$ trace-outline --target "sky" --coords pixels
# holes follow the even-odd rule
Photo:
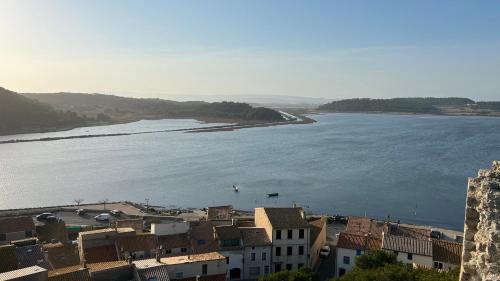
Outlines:
[[[382,98],[416,96],[453,96],[468,97],[478,100],[500,100],[500,1],[423,0],[407,1],[367,0],[293,1],[270,0],[226,1],[219,0],[201,1],[183,0],[177,1],[77,0],[0,0],[0,86],[19,92],[95,92],[129,96],[166,98],[195,95],[286,95],[334,99],[358,97]]]

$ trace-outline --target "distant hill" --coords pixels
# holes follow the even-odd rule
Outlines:
[[[125,122],[143,119],[184,118],[192,118],[204,120],[224,120],[236,122],[272,122],[285,120],[280,113],[274,110],[262,107],[253,107],[246,103],[224,102],[218,102],[210,103],[198,101],[193,101],[181,102],[158,99],[150,99],[130,98],[111,95],[74,93],[43,93],[39,94],[31,93],[24,94],[24,96],[49,104],[60,110],[70,110],[82,115],[104,120],[108,119],[118,122]]]
[[[368,112],[391,113],[435,114],[456,115],[481,115],[500,116],[500,102],[476,102],[467,98],[457,98],[453,97],[447,98],[432,98],[404,98],[382,99],[370,99],[366,98],[350,99],[335,101],[319,106],[317,110],[331,112]]]
[[[14,92],[5,89],[0,87],[0,134],[15,133],[26,131],[49,130],[67,127],[80,126],[87,124],[91,120],[84,117],[78,116],[75,112],[56,110],[51,106],[23,96]]]

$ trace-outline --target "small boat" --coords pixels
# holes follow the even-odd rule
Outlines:
[[[278,197],[279,195],[279,193],[270,193],[266,195],[269,197]]]
[[[238,187],[235,185],[233,185],[233,191],[235,192],[239,192]]]

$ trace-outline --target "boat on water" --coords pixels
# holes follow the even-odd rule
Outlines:
[[[239,192],[238,187],[235,185],[233,185],[233,191],[235,192]]]
[[[270,197],[278,197],[279,195],[279,193],[268,193],[267,196]]]

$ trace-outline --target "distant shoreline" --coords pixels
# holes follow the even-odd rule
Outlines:
[[[78,139],[89,138],[108,137],[125,136],[156,133],[177,132],[199,133],[204,132],[232,131],[241,129],[257,127],[266,127],[282,125],[299,124],[310,124],[316,122],[314,119],[300,115],[301,120],[282,121],[265,123],[255,122],[247,122],[231,124],[197,128],[172,129],[152,131],[148,131],[131,133],[96,134],[59,137],[52,137],[29,139],[13,139],[4,141],[0,141],[0,144],[7,144],[31,142],[53,141],[69,139]],[[231,119],[212,119],[209,121],[196,119],[196,120],[209,123],[220,123],[227,122]],[[102,124],[99,126],[119,124],[122,123],[116,123],[112,124]],[[64,130],[55,130],[49,132],[66,131]],[[69,128],[68,130],[75,129],[73,128]],[[188,118],[180,118],[184,120]],[[81,127],[74,127],[79,128]]]

